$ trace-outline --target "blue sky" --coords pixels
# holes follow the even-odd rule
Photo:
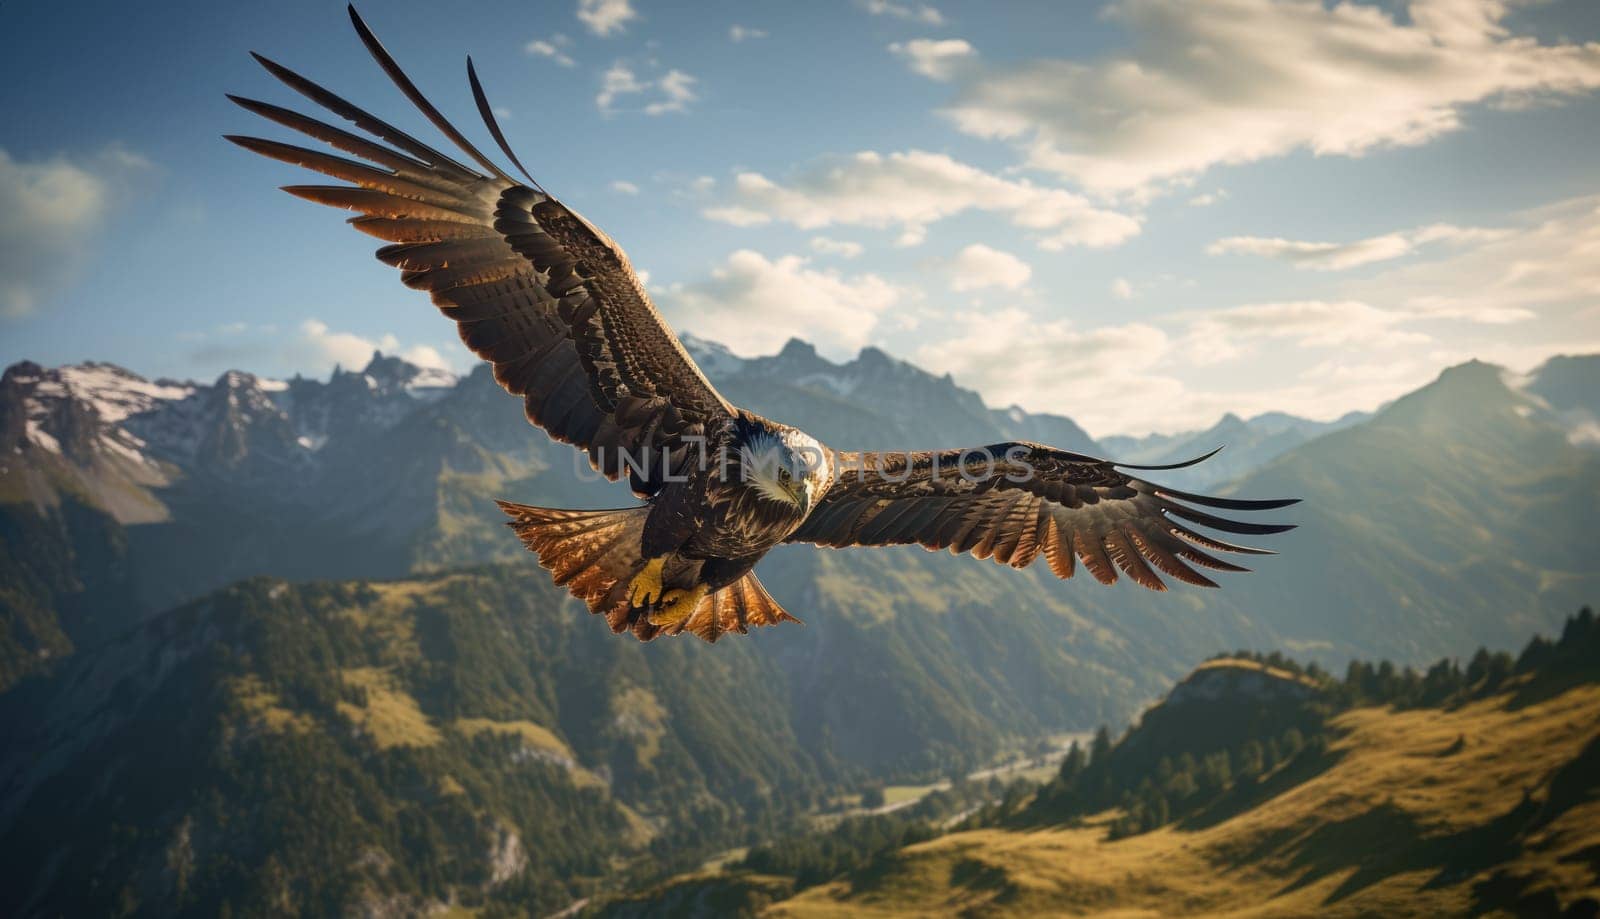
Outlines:
[[[472,53],[513,144],[544,185],[621,241],[675,327],[754,355],[799,334],[839,359],[871,343],[980,390],[991,403],[1073,415],[1096,435],[1199,427],[1223,412],[1282,409],[1325,418],[1378,404],[1473,355],[1525,370],[1552,353],[1600,350],[1600,48],[1600,3],[1437,0],[1374,4],[1279,0],[1115,0],[1111,3],[789,2],[661,3],[644,0],[563,0],[537,3],[365,2],[362,14],[438,106],[487,147],[465,84],[464,55]],[[279,376],[362,361],[374,346],[464,371],[472,360],[422,295],[406,290],[337,214],[275,191],[308,175],[226,145],[222,133],[283,134],[226,102],[224,91],[306,108],[248,57],[258,50],[430,140],[433,136],[366,56],[337,2],[1,5],[0,21],[0,361],[112,360],[148,375],[208,378],[231,366]]]

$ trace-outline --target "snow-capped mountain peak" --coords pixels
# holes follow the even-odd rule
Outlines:
[[[681,342],[698,366],[709,376],[722,376],[734,374],[743,369],[747,361],[736,355],[724,345],[687,333],[679,336]]]
[[[431,402],[454,389],[458,378],[445,370],[419,367],[398,357],[376,354],[361,372],[336,371],[328,380],[276,380],[233,369],[221,374],[211,384],[165,379],[151,380],[111,363],[87,362],[50,369],[25,361],[8,368],[0,384],[0,452],[14,456],[28,450],[62,458],[84,470],[110,461],[144,484],[162,484],[174,470],[231,480],[270,478],[285,470],[306,468],[321,450],[341,438],[359,438],[391,428],[423,402]]]
[[[119,425],[131,416],[150,412],[162,404],[187,398],[194,390],[194,384],[163,380],[152,382],[114,364],[90,362],[50,369],[25,361],[10,368],[0,382],[0,413],[10,417],[0,426],[5,432],[4,443],[17,453],[27,446],[70,458],[79,463],[92,463],[98,456],[112,457],[147,465],[143,440]]]
[[[86,362],[60,368],[58,372],[62,382],[73,395],[89,403],[97,412],[102,421],[113,424],[120,422],[130,416],[152,410],[160,403],[184,399],[195,391],[196,384],[163,379],[151,381],[114,364],[98,362]]]
[[[456,375],[442,368],[424,367],[409,362],[398,356],[386,356],[380,351],[374,351],[372,358],[360,374],[374,390],[390,392],[402,390],[417,398],[431,399],[454,387],[458,380]]]

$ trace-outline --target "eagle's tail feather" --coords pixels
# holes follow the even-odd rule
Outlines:
[[[770,626],[785,621],[801,622],[780,606],[765,590],[754,573],[745,573],[741,578],[704,598],[689,617],[675,631],[688,631],[709,642],[715,642],[726,632],[747,633],[750,626]]]
[[[553,574],[555,582],[586,603],[592,613],[604,614],[613,632],[631,631],[641,640],[689,632],[712,643],[728,632],[746,633],[749,627],[775,625],[784,621],[801,621],[784,610],[765,590],[752,572],[704,598],[689,617],[666,628],[649,623],[649,613],[656,607],[635,608],[629,600],[629,582],[642,565],[641,540],[648,507],[593,511],[544,508],[499,501],[499,506],[511,519],[509,523],[521,540]]]
[[[539,557],[541,565],[552,572],[556,584],[564,586],[576,597],[588,603],[592,612],[600,612],[604,602],[619,582],[625,587],[641,560],[641,537],[649,508],[644,506],[609,510],[578,510],[543,508],[499,501],[499,506],[511,519],[509,523],[524,544]]]

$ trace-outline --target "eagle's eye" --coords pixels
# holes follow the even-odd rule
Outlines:
[[[791,472],[786,468],[780,468],[778,474],[781,482],[787,484],[791,478]]]

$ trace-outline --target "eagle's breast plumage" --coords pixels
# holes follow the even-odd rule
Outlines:
[[[803,522],[810,508],[777,497],[762,484],[764,471],[757,466],[763,460],[778,462],[772,452],[784,448],[784,433],[792,432],[807,442],[816,443],[793,429],[784,430],[751,413],[744,413],[722,429],[712,447],[703,480],[704,521],[689,549],[717,557],[738,558],[764,552],[789,538]],[[826,477],[826,464],[819,471]],[[826,490],[825,480],[817,491]]]

